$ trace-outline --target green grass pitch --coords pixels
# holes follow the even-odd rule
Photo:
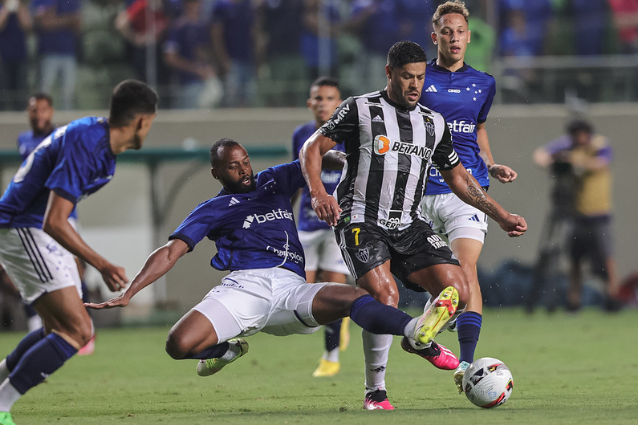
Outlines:
[[[627,310],[611,315],[592,309],[573,315],[564,313],[527,315],[516,309],[495,309],[484,312],[483,330],[476,357],[497,357],[510,366],[514,379],[514,394],[505,405],[489,411],[477,408],[455,390],[451,372],[439,371],[417,356],[403,352],[396,337],[391,351],[387,379],[389,396],[396,409],[392,412],[368,412],[361,409],[363,393],[363,359],[359,327],[351,325],[352,344],[341,355],[342,370],[335,378],[312,378],[311,374],[322,352],[323,333],[282,337],[259,334],[249,338],[250,353],[215,376],[204,378],[195,375],[195,360],[174,361],[165,354],[163,347],[168,328],[99,329],[95,355],[85,357],[75,357],[60,370],[17,402],[12,411],[17,425],[48,424],[201,424],[222,423],[245,424],[370,424],[385,423],[458,424],[638,424],[638,310]],[[0,333],[0,355],[6,355],[23,335],[15,333]],[[436,339],[458,353],[456,334],[446,332]]]

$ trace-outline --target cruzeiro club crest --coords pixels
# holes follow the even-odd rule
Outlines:
[[[359,249],[359,251],[355,253],[356,258],[363,263],[367,263],[369,261],[370,257],[369,249],[370,248],[366,247],[365,248]]]

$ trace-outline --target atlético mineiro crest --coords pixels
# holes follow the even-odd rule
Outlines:
[[[430,136],[434,136],[435,134],[435,126],[433,122],[428,121],[428,122],[425,123],[425,127],[427,132]]]
[[[357,252],[355,254],[356,258],[363,263],[367,263],[370,259],[369,248],[366,247],[361,249]]]

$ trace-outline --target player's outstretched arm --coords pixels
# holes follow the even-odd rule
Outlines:
[[[173,239],[164,246],[159,248],[150,254],[142,268],[135,277],[128,289],[117,296],[107,301],[100,303],[87,303],[84,305],[90,308],[97,309],[120,307],[124,307],[128,305],[131,298],[138,292],[158,279],[166,274],[182,256],[188,252],[189,248],[185,242],[179,239]]]
[[[491,218],[497,222],[501,228],[507,232],[510,237],[514,237],[521,236],[527,229],[527,225],[524,218],[516,214],[509,213],[485,192],[473,176],[471,176],[463,166],[461,164],[450,170],[442,170],[441,174],[450,188],[460,199],[484,212]]]
[[[335,198],[329,195],[326,191],[321,179],[322,159],[323,155],[335,146],[336,144],[333,140],[322,135],[318,130],[304,144],[299,154],[300,163],[304,177],[308,186],[311,197],[311,204],[319,219],[326,221],[328,225],[332,226],[336,225],[339,215],[341,211]]]

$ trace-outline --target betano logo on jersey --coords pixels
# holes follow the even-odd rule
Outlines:
[[[432,149],[425,146],[419,146],[414,144],[397,141],[391,141],[386,135],[377,135],[374,140],[374,150],[376,154],[383,155],[391,151],[407,155],[413,155],[425,160],[429,160],[432,154]]]
[[[253,223],[261,224],[266,222],[271,221],[286,219],[294,221],[293,214],[286,210],[279,209],[265,214],[256,214],[248,215],[245,220],[243,224],[243,229],[247,229],[251,227]]]
[[[455,120],[451,122],[448,122],[448,126],[450,131],[458,133],[474,133],[476,126],[473,122],[469,121],[467,122],[463,120],[459,121]]]

